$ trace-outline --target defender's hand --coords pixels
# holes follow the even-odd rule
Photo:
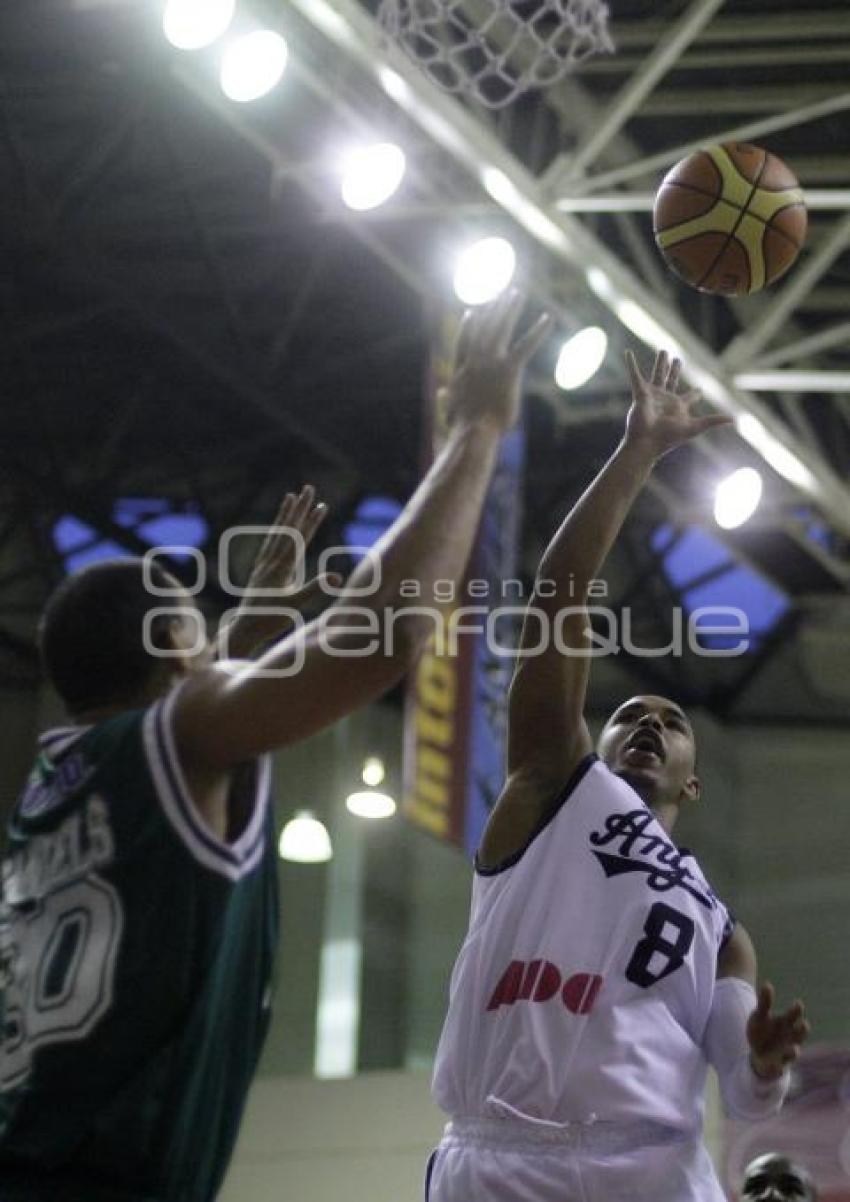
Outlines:
[[[809,1033],[810,1027],[804,1016],[804,1004],[798,1000],[783,1014],[773,1014],[774,990],[772,985],[766,982],[760,987],[757,1006],[748,1019],[746,1031],[750,1049],[750,1063],[757,1076],[767,1079],[777,1078],[781,1075],[786,1065],[796,1060],[799,1056],[801,1047]]]
[[[306,484],[298,495],[287,493],[255,560],[239,609],[227,629],[227,658],[244,658],[269,642],[281,637],[292,628],[292,620],[286,615],[255,613],[255,608],[280,606],[301,611],[321,597],[327,585],[339,586],[343,580],[337,573],[327,573],[306,581],[299,589],[293,586],[308,546],[327,515],[327,505],[315,502],[315,488]],[[274,591],[256,593],[258,589]]]
[[[490,304],[465,313],[457,338],[454,369],[450,383],[439,399],[445,405],[450,425],[478,421],[490,422],[502,433],[517,421],[520,409],[520,393],[523,370],[541,343],[551,324],[550,315],[543,313],[526,333],[514,340],[514,331],[526,298],[514,288]]]
[[[627,444],[639,446],[656,460],[674,448],[712,428],[731,423],[732,418],[724,415],[698,416],[692,411],[701,398],[701,392],[694,390],[679,391],[679,379],[682,365],[679,359],[670,359],[665,351],[657,353],[651,377],[647,379],[642,375],[632,352],[626,351],[626,360],[631,383],[633,402],[627,417],[625,439]]]

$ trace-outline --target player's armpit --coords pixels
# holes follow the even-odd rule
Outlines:
[[[573,772],[564,777],[550,777],[531,771],[520,770],[510,775],[500,796],[489,817],[476,858],[476,866],[485,873],[503,867],[526,848],[532,838],[551,814],[561,798]]]

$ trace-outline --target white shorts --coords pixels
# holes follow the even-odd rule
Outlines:
[[[477,1119],[449,1122],[441,1142],[428,1164],[425,1193],[426,1202],[727,1202],[702,1139],[649,1122],[580,1124],[566,1129],[537,1126],[510,1119]]]

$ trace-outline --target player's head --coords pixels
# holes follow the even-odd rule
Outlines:
[[[639,695],[631,698],[618,707],[606,723],[599,738],[597,750],[601,758],[613,772],[627,781],[652,808],[663,805],[677,805],[699,797],[700,786],[696,771],[696,747],[693,729],[686,715],[676,703],[664,697],[653,695]]]
[[[749,1163],[745,1169],[741,1190],[741,1202],[817,1202],[818,1194],[813,1181],[807,1170],[784,1156],[776,1153],[769,1153],[760,1156]]]
[[[154,596],[147,587],[142,559],[112,559],[93,564],[67,577],[48,600],[39,627],[40,650],[46,674],[72,716],[104,708],[132,708],[167,690],[175,678],[210,662],[211,655],[205,635],[202,648],[200,634],[205,628],[199,611],[178,581],[155,562],[150,563],[148,579],[157,590],[170,590],[171,596]],[[152,616],[145,639],[145,617],[151,609],[168,607],[169,613]]]

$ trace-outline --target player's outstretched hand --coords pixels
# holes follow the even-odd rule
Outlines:
[[[701,399],[700,391],[680,389],[681,360],[669,357],[663,350],[657,354],[651,375],[647,378],[641,372],[631,351],[626,351],[626,359],[631,385],[633,402],[628,414],[626,428],[626,441],[633,445],[640,445],[656,460],[674,448],[712,428],[730,423],[733,419],[724,415],[697,415],[693,410]]]
[[[490,421],[501,431],[509,429],[517,420],[520,409],[521,380],[525,366],[538,348],[550,327],[550,316],[544,313],[521,337],[513,337],[526,298],[517,290],[511,289],[493,302],[465,313],[457,338],[452,377],[441,399],[450,424],[474,421]]]
[[[313,485],[305,485],[299,494],[287,493],[261,546],[249,577],[239,609],[226,631],[226,654],[228,658],[241,658],[251,654],[273,640],[281,637],[293,627],[291,614],[262,613],[263,608],[302,611],[327,594],[327,586],[337,586],[343,582],[337,573],[327,573],[298,583],[306,549],[327,515],[327,505],[317,501]]]
[[[805,1018],[804,1004],[798,1000],[783,1014],[773,1014],[772,1009],[774,1002],[774,988],[766,981],[759,989],[757,1007],[749,1017],[746,1030],[750,1049],[750,1060],[753,1070],[758,1076],[768,1079],[779,1077],[787,1064],[796,1060],[811,1028]]]

